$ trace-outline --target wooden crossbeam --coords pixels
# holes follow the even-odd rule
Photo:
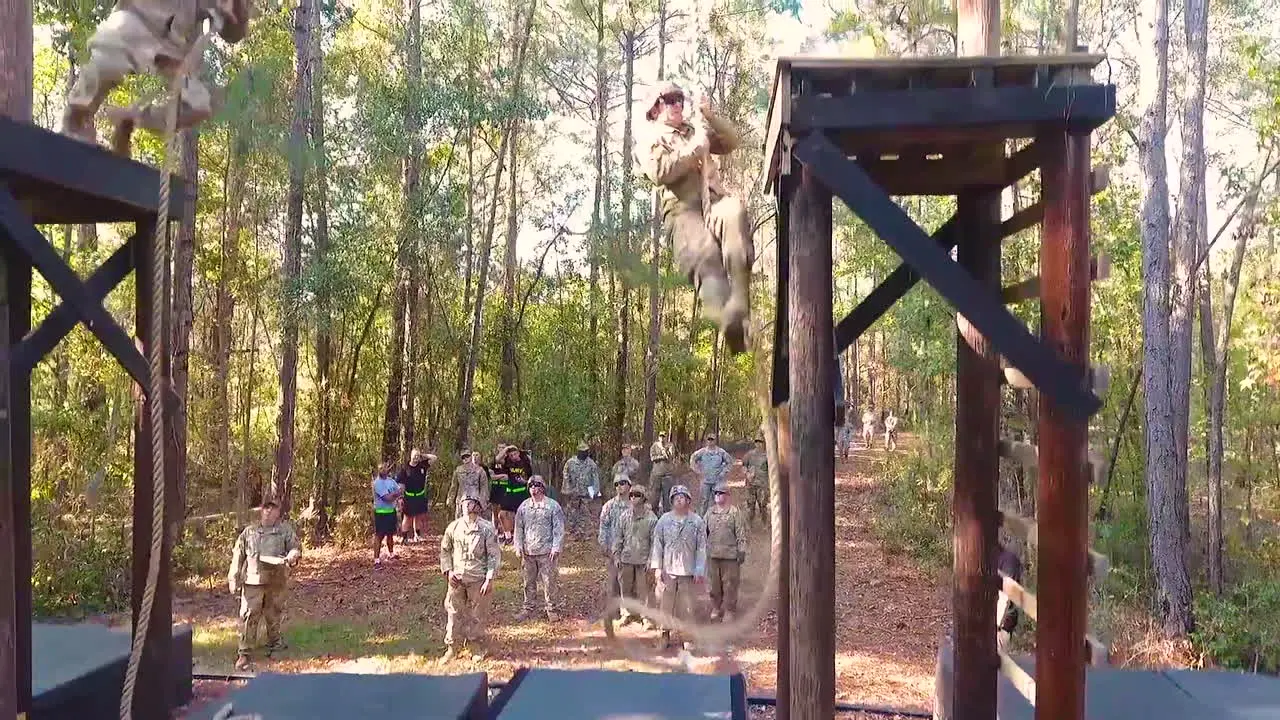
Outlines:
[[[1027,672],[1018,665],[1010,655],[1003,651],[999,651],[1000,670],[1010,681],[1014,687],[1027,701],[1034,708],[1036,701],[1036,682]]]
[[[1009,238],[1040,223],[1043,219],[1044,209],[1043,202],[1038,200],[1034,203],[1013,214],[1010,218],[1002,222],[1001,227],[1002,240]],[[1090,176],[1090,190],[1092,196],[1100,193],[1109,186],[1110,166],[1104,164],[1092,169]]]
[[[839,197],[882,239],[910,264],[1003,355],[1036,383],[1045,399],[1054,403],[1067,415],[1085,421],[1101,407],[1101,401],[1090,392],[1072,381],[1073,371],[1052,349],[1030,334],[1024,325],[1006,310],[997,298],[985,292],[973,278],[961,268],[895,203],[884,193],[856,163],[849,160],[821,133],[808,135],[796,146],[795,155],[834,195]]]
[[[1040,298],[1040,277],[1037,275],[1015,284],[1007,286],[1002,289],[1002,300],[1007,304],[1011,304]],[[1092,281],[1101,281],[1110,277],[1110,259],[1105,253],[1091,258],[1090,277]]]
[[[1110,372],[1108,367],[1104,365],[1091,365],[1086,378],[1089,386],[1096,395],[1103,396],[1108,392],[1110,384]],[[1002,365],[1003,383],[1019,390],[1036,391],[1034,383],[1016,368],[1011,366],[1002,357]]]
[[[1003,573],[1000,575],[1002,583],[1002,592],[1032,620],[1037,620],[1037,603],[1035,594],[1028,590],[1019,583]]]
[[[1030,549],[1038,546],[1038,525],[1035,520],[1018,515],[1010,511],[1002,510],[1002,527],[1011,534],[1025,541]],[[1109,558],[1089,548],[1088,555],[1088,572],[1095,582],[1101,583],[1109,571]],[[1006,441],[1001,441],[1002,447]]]
[[[53,289],[128,372],[140,387],[149,386],[149,366],[127,334],[99,302],[92,299],[89,292],[79,278],[31,223],[30,219],[7,188],[0,184],[0,224]]]

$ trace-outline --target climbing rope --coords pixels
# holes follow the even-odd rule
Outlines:
[[[216,30],[213,24],[200,36],[186,55],[170,80],[165,133],[165,154],[162,162],[157,220],[151,251],[151,304],[148,352],[149,371],[150,437],[152,457],[152,534],[147,577],[138,618],[134,626],[131,647],[120,704],[121,720],[131,720],[134,694],[143,647],[149,628],[159,573],[165,528],[164,523],[165,490],[164,443],[162,422],[164,382],[163,369],[163,314],[166,300],[164,292],[165,253],[163,249],[167,240],[172,166],[177,155],[177,123],[183,82],[193,67],[193,59],[200,58],[205,47]]]

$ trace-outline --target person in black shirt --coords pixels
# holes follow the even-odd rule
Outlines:
[[[404,488],[403,505],[404,518],[401,528],[402,543],[421,542],[426,529],[429,500],[427,493],[427,474],[432,463],[437,459],[436,455],[412,449],[409,464],[400,470],[397,481]],[[411,528],[414,538],[410,539]]]
[[[515,445],[508,445],[495,464],[494,470],[495,480],[501,477],[503,490],[499,497],[493,500],[499,509],[500,535],[504,541],[510,541],[514,532],[514,513],[524,501],[529,498],[528,481],[533,475],[532,463],[528,454]]]

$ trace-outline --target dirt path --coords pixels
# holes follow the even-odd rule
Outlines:
[[[483,670],[494,680],[505,680],[519,666],[590,667],[659,671],[681,667],[676,652],[658,653],[648,644],[653,635],[633,626],[619,632],[631,648],[642,650],[646,662],[637,662],[612,644],[592,618],[599,606],[603,567],[594,542],[569,542],[562,560],[560,589],[565,618],[555,626],[545,620],[518,624],[511,620],[519,609],[518,559],[507,549],[490,609],[487,654],[439,664],[435,661],[443,651],[443,586],[438,573],[438,534],[424,543],[401,548],[398,562],[374,569],[370,550],[310,550],[291,587],[286,634],[290,648],[272,659],[256,662],[254,670],[282,672],[392,672],[459,673]],[[929,710],[935,649],[946,620],[947,597],[935,581],[906,558],[887,556],[874,538],[868,520],[873,511],[874,477],[882,453],[858,451],[850,463],[837,463],[837,697],[840,701]],[[236,602],[221,588],[197,592],[177,602],[174,614],[196,626],[196,672],[227,672],[234,662]],[[733,658],[695,656],[687,661],[693,672],[744,671],[750,695],[774,695],[776,671],[776,616],[771,612],[762,620],[757,637],[740,644]],[[753,533],[740,605],[747,608],[758,597],[769,557],[768,533],[762,528]],[[740,469],[735,468],[730,485],[741,487]],[[202,695],[217,694],[217,688],[202,687]]]

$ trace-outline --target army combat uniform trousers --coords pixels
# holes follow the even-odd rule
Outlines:
[[[718,316],[730,298],[722,294],[728,289],[745,312],[747,306],[754,253],[746,208],[741,199],[731,196],[716,197],[714,193],[708,216],[704,219],[701,207],[691,207],[684,203],[676,203],[667,218],[667,225],[673,240],[675,258],[680,270],[692,279],[700,294],[707,313]]]
[[[691,576],[682,576],[668,575],[666,581],[659,583],[660,609],[664,613],[686,621],[693,621],[697,590],[695,578]],[[663,630],[669,632],[668,628]]]
[[[668,460],[660,460],[654,463],[651,473],[650,489],[654,494],[653,508],[655,513],[660,515],[671,509],[670,492],[676,482],[673,474],[672,463]]]
[[[284,610],[286,587],[286,579],[282,572],[268,577],[266,584],[244,585],[241,589],[241,606],[239,618],[239,632],[238,651],[240,655],[247,655],[258,646],[257,641],[264,624],[268,648],[281,642],[281,623]]]
[[[536,598],[538,585],[542,584],[545,611],[552,614],[555,610],[555,604],[558,575],[558,564],[549,553],[542,555],[522,555],[523,597],[523,610],[528,613],[536,611]]]
[[[585,495],[573,495],[568,494],[564,495],[565,528],[577,539],[581,539],[584,533],[590,530],[591,526],[590,514],[591,510],[589,498]]]
[[[445,645],[452,648],[456,642],[478,641],[482,638],[484,631],[484,618],[487,607],[486,597],[481,594],[481,588],[484,584],[484,580],[451,580],[448,584],[445,600],[445,608],[447,612],[447,620],[445,634]]]
[[[754,523],[761,522],[767,526],[770,522],[769,489],[768,485],[760,485],[752,483],[747,486],[748,495],[747,500],[747,505],[750,521]]]
[[[739,593],[740,565],[736,558],[727,559],[715,558],[708,558],[708,584],[713,614],[719,616],[736,613]]]
[[[641,602],[650,607],[654,605],[650,582],[651,572],[645,564],[618,563],[617,567],[619,584],[622,597]],[[621,617],[629,617],[634,614],[624,609]]]

